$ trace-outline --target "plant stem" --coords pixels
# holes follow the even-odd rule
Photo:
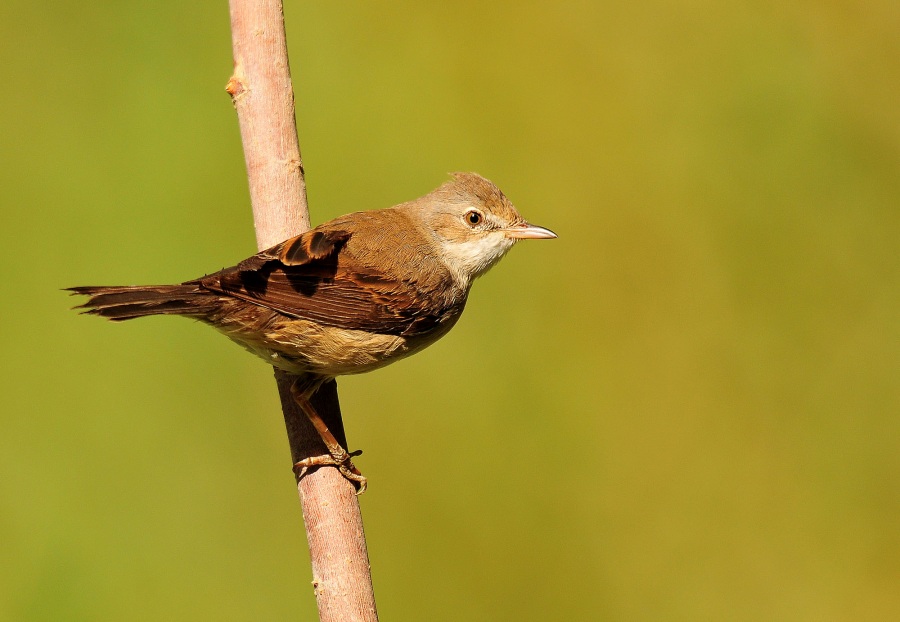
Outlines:
[[[258,249],[263,249],[308,230],[310,226],[303,169],[298,142],[282,5],[281,0],[229,0],[235,71],[226,86],[237,112],[246,161]],[[321,622],[378,621],[362,520],[355,487],[334,468],[318,468],[297,483],[311,556],[314,588]],[[293,377],[277,370],[275,374],[281,398],[293,463],[305,457],[325,453],[324,448],[314,428],[292,399],[289,389]],[[313,396],[313,405],[340,441],[345,444],[336,384],[332,380]]]

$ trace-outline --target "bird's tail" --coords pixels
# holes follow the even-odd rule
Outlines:
[[[113,287],[93,286],[67,288],[71,293],[90,297],[87,302],[74,308],[85,309],[84,313],[98,315],[114,321],[121,321],[150,315],[165,314],[181,315],[202,318],[215,309],[218,297],[213,293],[201,290],[197,284],[183,284],[179,285],[149,286],[121,286]]]

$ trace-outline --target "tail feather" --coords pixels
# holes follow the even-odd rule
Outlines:
[[[89,296],[89,300],[75,309],[84,309],[83,313],[98,315],[114,321],[121,321],[150,315],[169,314],[202,317],[215,309],[218,295],[201,290],[197,284],[184,284],[180,285],[150,286],[79,287],[67,288],[73,294]]]

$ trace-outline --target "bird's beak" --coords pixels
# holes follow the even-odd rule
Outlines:
[[[503,230],[508,237],[515,239],[551,239],[559,237],[554,232],[542,227],[530,224],[526,222]]]

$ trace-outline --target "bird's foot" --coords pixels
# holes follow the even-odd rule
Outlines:
[[[364,493],[367,487],[367,480],[352,462],[351,458],[362,454],[362,450],[348,452],[339,445],[329,448],[330,454],[309,457],[299,461],[294,466],[294,471],[299,479],[303,478],[310,468],[321,466],[336,466],[341,474],[356,485],[357,489],[356,494],[360,495]]]

